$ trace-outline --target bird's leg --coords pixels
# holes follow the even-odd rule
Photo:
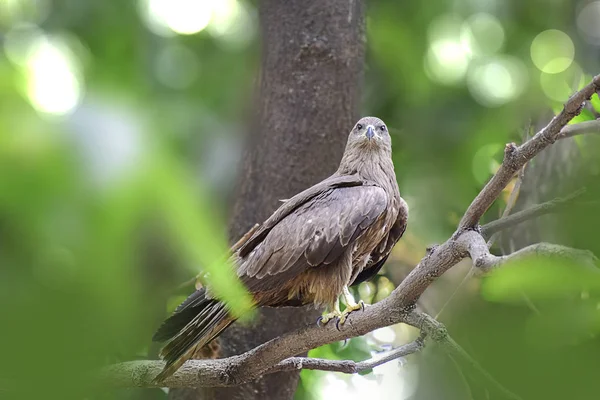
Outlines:
[[[339,297],[337,297],[333,304],[333,306],[330,306],[331,311],[327,313],[320,317],[318,322],[322,324],[326,324],[331,320],[335,318],[339,318],[342,314],[340,310],[339,299]]]
[[[341,314],[338,324],[344,324],[349,314],[354,311],[361,309],[364,309],[364,303],[361,299],[357,304],[355,301],[347,286],[344,285],[342,295],[343,295],[346,306],[345,310]]]

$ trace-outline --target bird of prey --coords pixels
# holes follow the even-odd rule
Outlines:
[[[375,276],[387,259],[392,248],[407,229],[408,206],[400,195],[392,160],[391,138],[383,121],[374,117],[366,117],[359,120],[350,132],[345,150],[338,169],[333,175],[287,200],[264,222],[237,245],[230,259],[236,267],[238,276],[252,296],[254,307],[300,306],[313,303],[318,306],[327,305],[329,312],[320,319],[323,324],[337,318],[337,324],[343,324],[350,313],[363,307],[362,301],[357,304],[348,288]],[[155,379],[157,383],[171,375],[201,346],[208,344],[235,320],[229,312],[226,304],[211,296],[209,291],[201,289],[190,295],[160,327],[153,337],[155,341],[169,341],[161,351],[161,356],[166,362],[164,369]],[[339,296],[344,297],[346,308],[340,311]]]

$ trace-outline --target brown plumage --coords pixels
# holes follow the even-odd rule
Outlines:
[[[329,306],[331,313],[323,317],[324,323],[337,316],[342,324],[348,313],[359,308],[348,292],[348,286],[360,283],[374,276],[384,264],[392,248],[403,234],[407,224],[408,207],[400,196],[391,156],[391,140],[385,124],[376,117],[365,117],[357,123],[350,133],[345,151],[339,167],[333,175],[287,200],[243,242],[239,243],[231,259],[236,263],[238,276],[253,296],[255,306],[300,306],[310,303]],[[160,352],[167,364],[155,380],[159,382],[174,373],[198,348],[207,344],[235,320],[227,312],[226,305],[213,298],[202,289],[192,294],[156,332],[153,339],[157,341],[171,340]],[[341,294],[345,297],[347,308],[343,313],[339,311],[338,299]]]

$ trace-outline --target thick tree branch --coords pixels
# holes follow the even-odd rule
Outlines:
[[[509,216],[507,216],[491,222],[481,227],[482,236],[487,237],[503,230],[517,225],[525,221],[550,213],[559,211],[567,205],[571,204],[576,199],[585,193],[585,189],[583,188],[563,198],[557,198],[521,211]]]
[[[503,163],[497,172],[476,197],[466,211],[459,225],[459,231],[476,226],[483,215],[498,197],[516,172],[528,161],[549,145],[555,142],[559,137],[562,129],[576,116],[581,112],[584,102],[589,100],[594,93],[600,90],[600,75],[596,75],[589,84],[569,98],[565,104],[562,111],[551,120],[549,124],[521,146],[517,146],[513,143],[507,144],[505,150]]]
[[[588,85],[569,99],[561,112],[543,129],[522,145],[508,144],[505,150],[505,158],[501,167],[467,209],[455,234],[444,243],[432,249],[388,297],[360,312],[353,312],[339,331],[333,323],[322,327],[314,325],[278,337],[240,355],[214,360],[190,360],[178,371],[160,385],[169,387],[220,386],[239,385],[271,372],[311,367],[346,372],[352,372],[382,363],[420,349],[423,344],[418,341],[403,346],[379,358],[358,363],[343,361],[314,360],[294,357],[316,347],[333,342],[362,335],[379,328],[403,322],[418,327],[428,338],[445,344],[454,354],[465,358],[492,383],[500,388],[511,398],[519,399],[495,381],[449,337],[444,326],[429,316],[414,312],[414,306],[419,297],[434,280],[464,258],[470,257],[478,271],[487,272],[510,260],[534,254],[552,255],[585,261],[594,264],[598,260],[589,252],[543,243],[530,246],[508,256],[495,256],[490,253],[485,239],[477,229],[478,221],[519,169],[543,149],[558,139],[561,131],[570,120],[579,113],[583,104],[592,94],[600,89],[600,74]],[[106,383],[112,386],[153,387],[151,381],[164,365],[161,361],[138,361],[114,365],[105,369],[103,377]]]
[[[168,387],[212,386],[231,386],[250,381],[261,375],[300,367],[310,369],[321,369],[352,373],[367,369],[421,349],[423,343],[418,340],[371,360],[361,362],[313,360],[293,356],[325,344],[361,335],[379,328],[402,322],[419,328],[427,337],[439,342],[452,344],[443,325],[429,316],[411,311],[410,307],[398,307],[411,301],[402,288],[408,292],[420,290],[422,283],[421,279],[411,278],[412,285],[400,285],[385,299],[361,312],[352,313],[339,332],[332,323],[324,327],[310,326],[275,339],[238,356],[214,360],[190,360],[178,371],[160,385]],[[508,256],[495,256],[490,253],[485,240],[478,231],[468,230],[433,250],[419,265],[431,271],[431,275],[418,275],[426,282],[448,265],[457,262],[466,257],[470,257],[475,267],[485,273],[512,259],[534,254],[552,255],[596,262],[595,257],[590,252],[544,243],[528,247]],[[155,387],[151,380],[165,365],[160,361],[135,361],[111,366],[103,371],[103,379],[108,385],[126,387]],[[458,351],[454,342],[454,353],[465,355],[464,351]],[[470,364],[476,364],[475,360],[469,360]]]

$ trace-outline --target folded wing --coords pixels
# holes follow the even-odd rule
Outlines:
[[[388,196],[383,189],[369,182],[361,182],[360,185],[323,187],[321,191],[305,197],[295,203],[294,197],[283,205],[290,207],[290,211],[273,222],[271,218],[264,224],[269,227],[257,232],[254,236],[262,236],[260,242],[255,239],[255,246],[250,250],[244,247],[240,250],[238,274],[251,291],[272,290],[276,285],[285,283],[310,268],[317,268],[334,263],[384,214],[389,202]]]

